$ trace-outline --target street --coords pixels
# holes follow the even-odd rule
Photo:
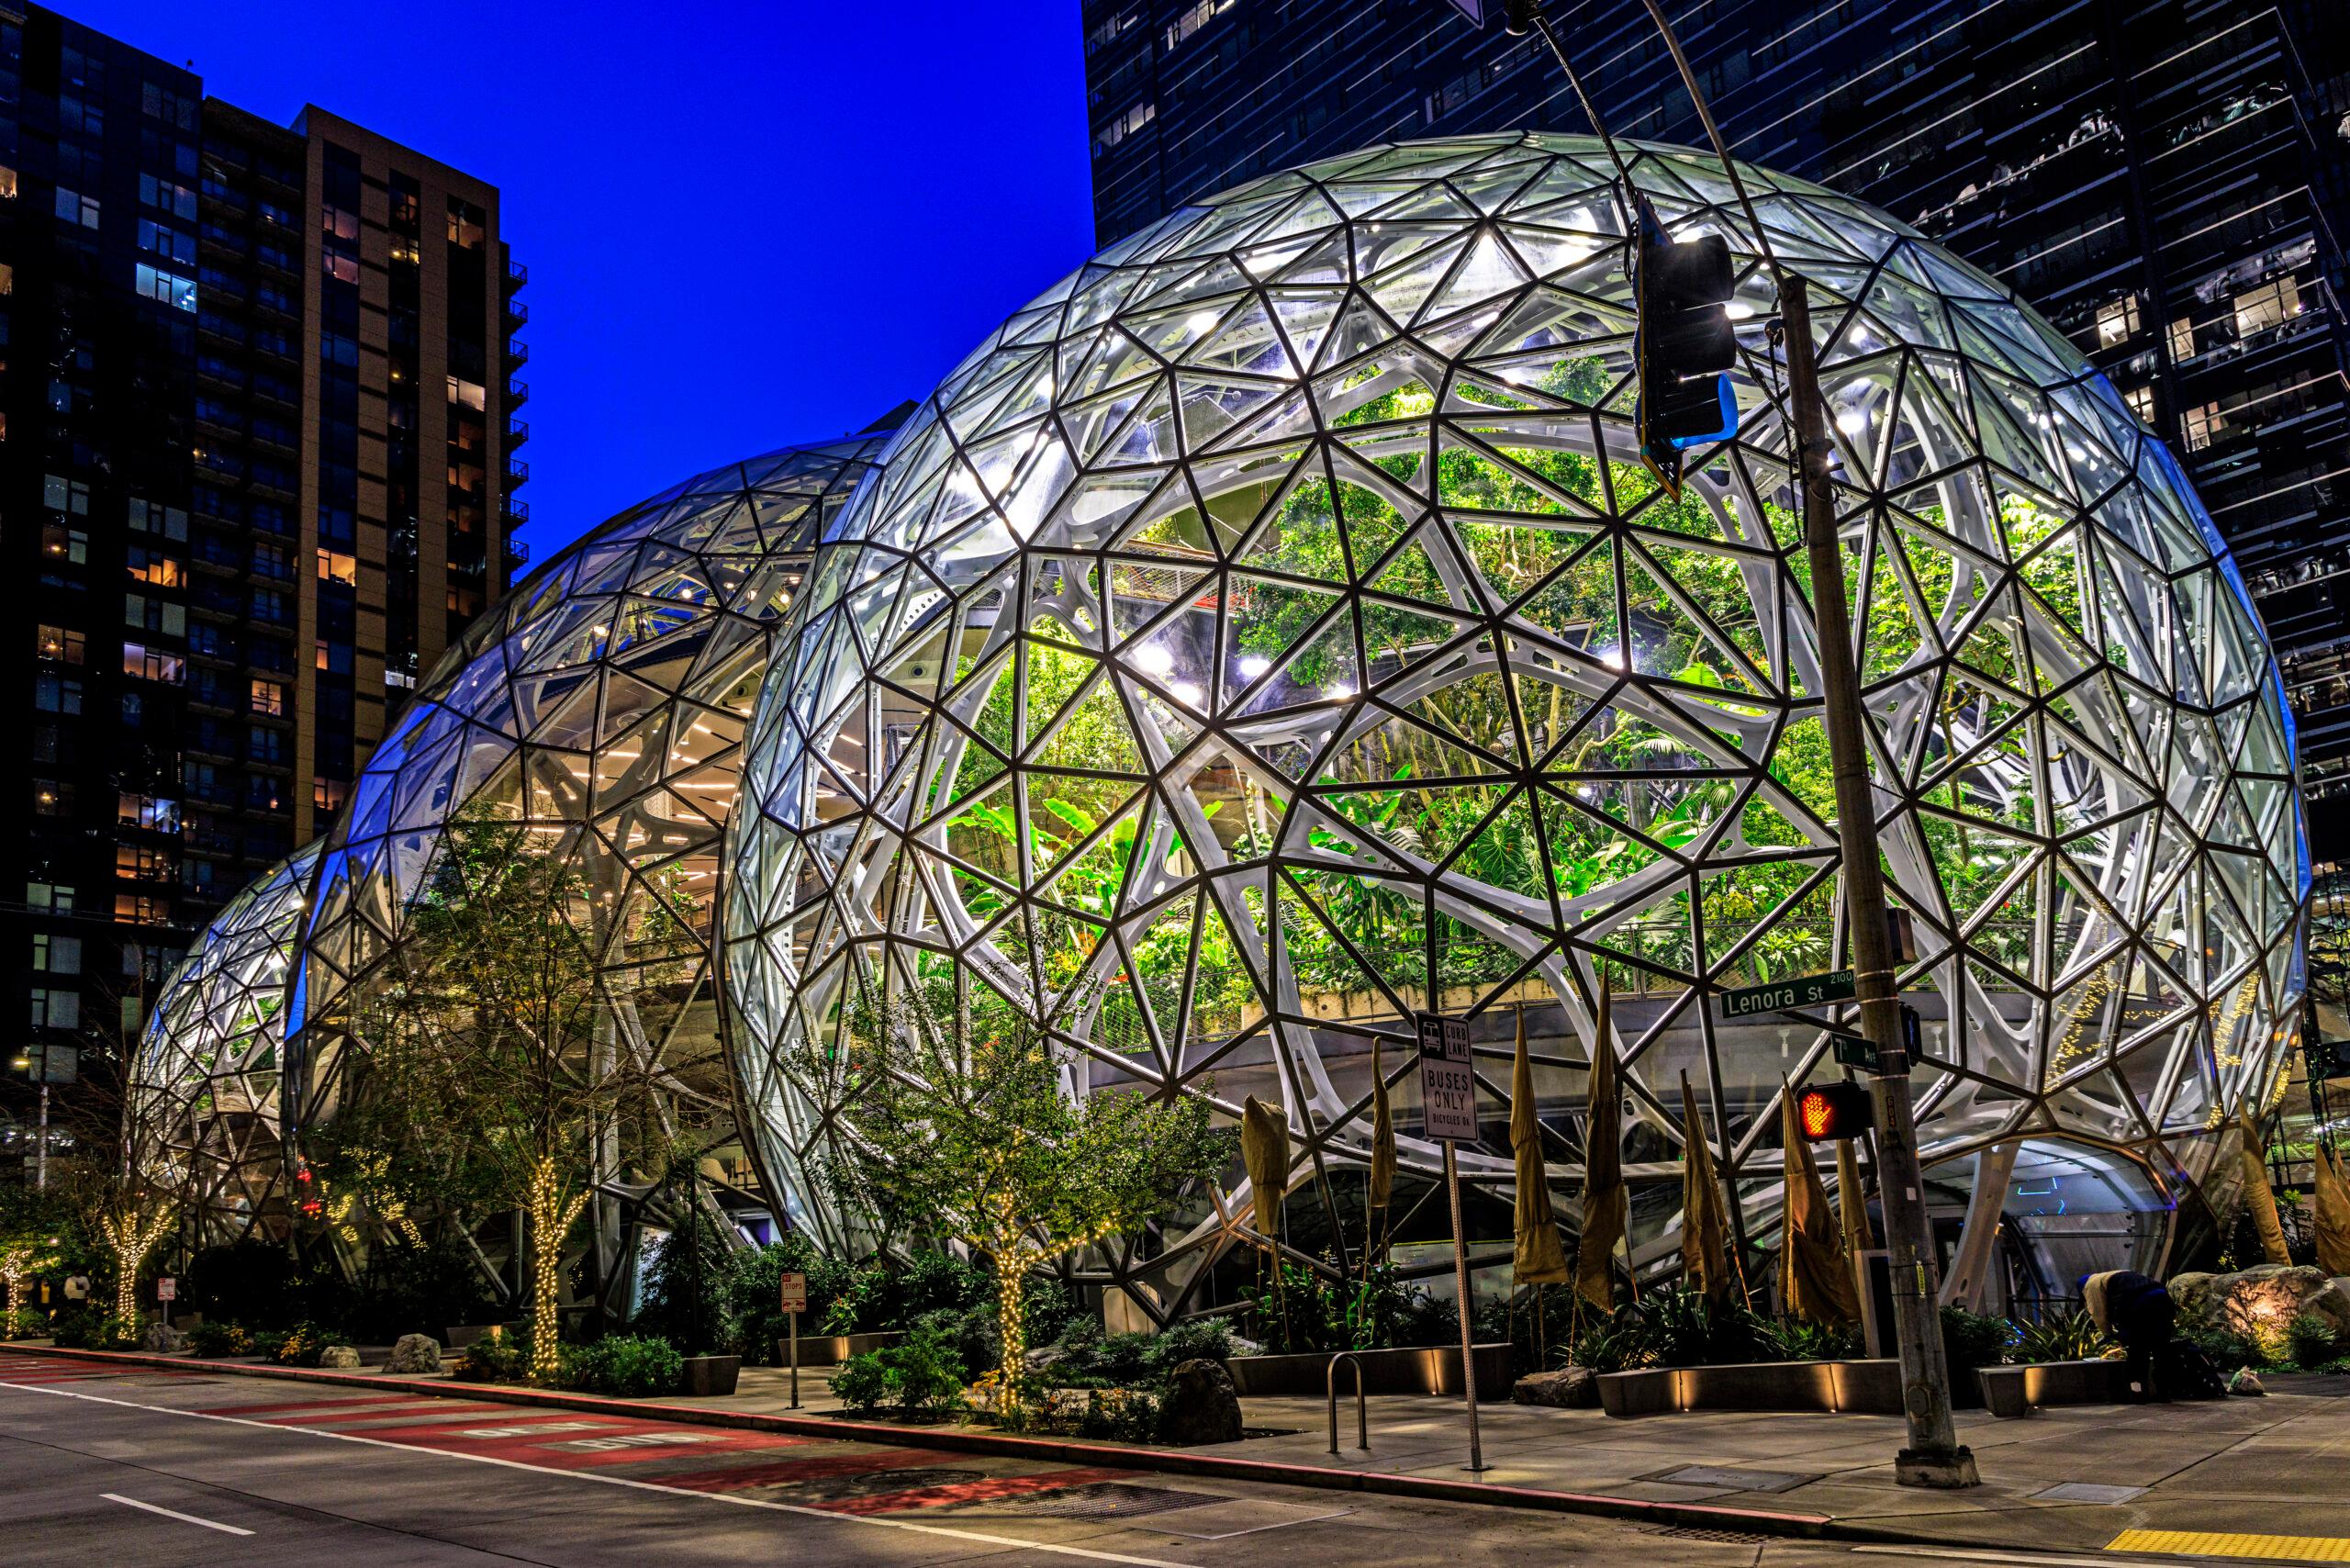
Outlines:
[[[206,1373],[102,1369],[61,1359],[11,1358],[0,1371],[0,1459],[12,1483],[0,1501],[0,1557],[14,1568],[50,1564],[124,1568],[221,1560],[247,1568],[524,1562],[578,1568],[644,1564],[1046,1562],[1197,1565],[1259,1563],[1269,1548],[1292,1562],[1482,1565],[1636,1558],[1650,1563],[1800,1565],[1863,1557],[1969,1563],[2090,1562],[2090,1558],[1818,1544],[1628,1524],[1594,1518],[1394,1499],[1019,1461]]]

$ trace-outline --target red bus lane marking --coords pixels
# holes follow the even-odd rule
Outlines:
[[[861,1475],[891,1470],[934,1467],[939,1455],[929,1450],[886,1450],[874,1452],[806,1457],[767,1463],[666,1474],[657,1479],[660,1485],[695,1492],[722,1492]]]
[[[388,1428],[367,1435],[398,1445],[483,1457],[508,1459],[565,1471],[641,1463],[650,1460],[765,1450],[804,1444],[808,1440],[781,1434],[688,1428],[663,1422],[620,1422],[577,1417],[538,1423],[503,1422],[410,1431]]]
[[[375,1395],[355,1394],[341,1396],[330,1395],[301,1401],[218,1406],[205,1413],[221,1416],[257,1417],[286,1412],[320,1412],[349,1407],[404,1404],[419,1406],[444,1403],[431,1396],[408,1394],[386,1394]]]
[[[729,1489],[711,1487],[697,1491],[677,1486],[666,1478],[646,1479],[607,1473],[577,1473],[527,1461],[396,1443],[372,1435],[283,1427],[180,1406],[161,1406],[73,1390],[24,1387],[25,1392],[167,1417],[212,1421],[339,1442],[473,1462],[674,1496],[703,1496],[713,1504],[759,1509],[843,1527],[864,1527],[1027,1553],[1142,1568],[1186,1568],[1182,1564],[1110,1551],[885,1515],[870,1516],[835,1513],[781,1499],[745,1495]],[[929,1450],[899,1450],[890,1456],[896,1465],[932,1458]],[[0,1388],[11,1386],[0,1372]]]
[[[1003,1477],[810,1505],[826,1511],[856,1515],[879,1514],[1016,1496],[1130,1478],[1139,1473],[1111,1469],[1076,1469]]]

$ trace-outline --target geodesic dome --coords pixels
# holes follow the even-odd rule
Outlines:
[[[701,475],[616,516],[551,560],[466,633],[375,752],[325,843],[296,993],[306,1125],[330,1115],[341,1089],[341,1049],[352,1041],[354,993],[401,940],[408,911],[438,857],[447,823],[471,812],[520,823],[543,852],[570,860],[588,891],[599,970],[601,1041],[672,1068],[668,1084],[681,1098],[722,1107],[726,1098],[708,958],[717,841],[733,801],[742,731],[779,623],[799,585],[815,538],[867,473],[885,438],[872,435],[783,450]]]
[[[1622,207],[1595,140],[1515,134],[1377,148],[1251,182],[1123,241],[1005,321],[923,405],[828,538],[760,696],[727,854],[724,956],[737,1075],[769,1178],[835,1237],[855,1227],[822,1197],[853,1005],[945,980],[1043,1024],[1064,1052],[1071,1092],[1206,1095],[1228,1116],[1247,1093],[1285,1107],[1297,1149],[1292,1239],[1344,1261],[1368,1140],[1373,1041],[1395,1088],[1405,1176],[1434,1177],[1440,1151],[1417,1137],[1410,1015],[1433,1003],[1472,1020],[1488,1135],[1461,1162],[1477,1193],[1507,1195],[1506,1051],[1523,1015],[1561,1216],[1576,1223],[1587,1063],[1603,1048],[1620,1060],[1636,1267],[1671,1266],[1684,1143],[1708,1137],[1751,1227],[1775,1205],[1780,1080],[1833,1073],[1823,1028],[1852,1012],[1731,1022],[1719,991],[1842,963],[1835,816],[1769,276],[1716,161],[1639,145],[1630,176],[1679,239],[1718,232],[1739,259],[1739,437],[1695,452],[1677,499],[1637,459]],[[2226,1112],[2273,1092],[2293,1014],[2303,867],[2288,721],[2263,633],[2223,548],[2176,463],[2073,346],[1994,282],[1890,218],[1814,185],[1745,169],[1772,250],[1811,282],[1890,894],[1913,915],[1919,950],[1901,984],[1925,1022],[1915,1086],[1929,1160],[1999,1148],[2060,1193],[2041,1218],[2097,1208],[2160,1215]],[[1213,1259],[1245,1234],[1239,1174],[1099,1265],[1164,1313],[1202,1305]],[[1617,996],[1610,1038],[1594,1038],[1602,969]],[[1682,1125],[1684,1071],[1704,1126]]]
[[[295,955],[321,847],[316,841],[264,872],[223,907],[166,983],[149,1019],[132,1065],[129,1122],[139,1168],[185,1196],[205,1232],[232,1237],[251,1227],[282,1194],[281,1087],[288,997]]]

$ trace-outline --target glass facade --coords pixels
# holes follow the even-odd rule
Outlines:
[[[723,955],[744,1111],[771,1185],[834,1241],[857,1239],[820,1180],[846,1060],[887,1045],[847,1030],[910,998],[1015,1008],[1058,1041],[1071,1092],[1203,1095],[1227,1119],[1248,1094],[1286,1109],[1297,1158],[1282,1239],[1338,1270],[1358,1238],[1375,1060],[1398,1098],[1400,1253],[1446,1234],[1412,1083],[1414,1011],[1468,1015],[1487,1093],[1485,1140],[1463,1149],[1472,1240],[1506,1237],[1512,1163],[1498,1104],[1514,1030],[1528,1029],[1558,1210],[1575,1223],[1590,1060],[1619,1060],[1636,1269],[1677,1269],[1681,1149],[1707,1138],[1751,1238],[1776,1214],[1780,1083],[1831,1075],[1830,1016],[1729,1019],[1723,990],[1836,967],[1843,949],[1836,823],[1768,278],[1718,162],[1666,146],[1633,148],[1632,179],[1680,237],[1721,234],[1739,261],[1739,436],[1698,452],[1678,497],[1661,489],[1634,452],[1625,221],[1597,141],[1510,133],[1374,148],[1259,180],[1146,225],[1010,319],[923,404],[829,537],[756,707],[724,868]],[[2209,1165],[2226,1116],[2278,1094],[2301,980],[2296,930],[2308,879],[2278,671],[2232,561],[2177,461],[2075,346],[1990,276],[1850,197],[1748,168],[1772,251],[1811,280],[1891,896],[1915,922],[1902,987],[1924,1017],[1916,1089],[1934,1210],[1954,1228],[1974,1181],[2015,1182],[2007,1262],[2017,1291],[2063,1291],[2076,1256],[2156,1267],[2185,1180]],[[1230,1301],[1253,1244],[1238,1162],[1220,1188],[1090,1268],[1162,1317]]]

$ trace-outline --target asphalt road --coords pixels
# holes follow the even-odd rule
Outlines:
[[[191,1372],[116,1371],[68,1360],[6,1356],[0,1370],[0,1565],[121,1568],[218,1562],[240,1568],[362,1568],[526,1563],[577,1568],[762,1564],[1128,1564],[1184,1568],[1337,1568],[1340,1565],[1607,1563],[1609,1568],[1825,1563],[2069,1563],[2126,1561],[1780,1542],[1501,1508],[1442,1505],[753,1432]]]

